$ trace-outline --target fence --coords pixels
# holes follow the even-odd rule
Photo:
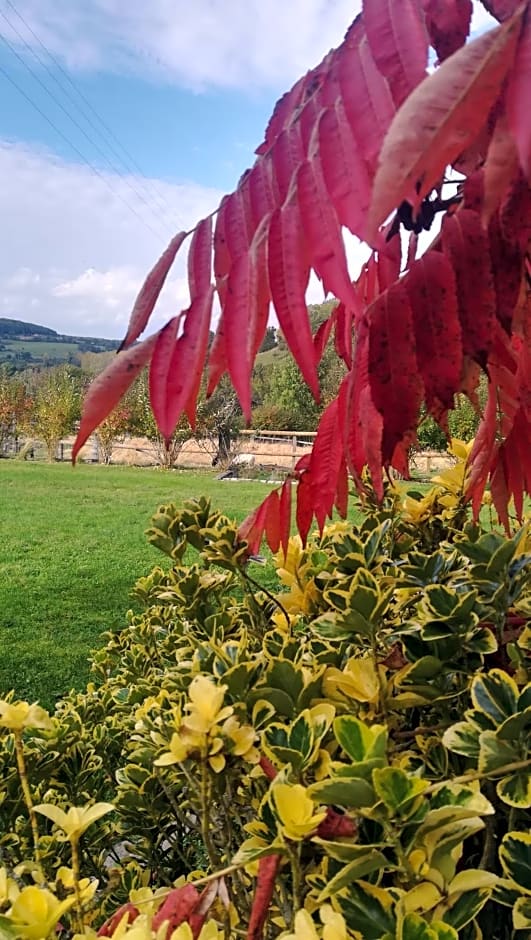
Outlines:
[[[310,452],[316,432],[271,431],[263,430],[245,430],[233,439],[231,446],[231,463],[238,467],[240,476],[261,474],[267,476],[290,473],[301,456]],[[156,446],[145,438],[128,437],[114,444],[111,463],[132,466],[155,466],[161,463]],[[183,446],[176,460],[176,467],[195,469],[211,469],[217,450],[217,440],[213,438],[198,439],[190,438]],[[451,465],[452,459],[445,454],[435,451],[416,452],[412,457],[411,468],[423,477],[429,477],[431,473]],[[40,442],[17,440],[16,452],[28,460],[41,460],[46,458],[46,450]],[[93,436],[80,452],[80,459],[86,463],[99,463],[100,457],[97,439]],[[70,462],[74,437],[59,442],[56,460]]]

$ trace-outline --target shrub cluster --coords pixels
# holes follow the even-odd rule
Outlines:
[[[299,940],[473,940],[527,936],[531,926],[531,835],[531,687],[530,680],[531,544],[528,524],[510,538],[471,521],[462,502],[465,460],[439,478],[430,492],[404,495],[389,485],[383,507],[366,502],[364,524],[334,523],[302,544],[297,536],[276,557],[278,594],[260,588],[258,568],[232,522],[203,500],[159,507],[147,537],[172,560],[170,569],[157,567],[133,589],[144,607],[94,655],[93,680],[84,693],[68,695],[52,715],[9,696],[0,704],[0,937],[38,940],[58,932],[64,937],[101,935],[140,940],[284,937]]]

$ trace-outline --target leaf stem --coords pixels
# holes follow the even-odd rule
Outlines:
[[[14,730],[14,737],[17,767],[22,791],[29,818],[35,852],[35,859],[40,866],[39,835],[37,817],[34,808],[26,768],[22,735],[21,730]]]
[[[475,771],[452,778],[452,784],[458,784],[472,782],[476,780],[487,779],[494,776],[502,776],[506,774],[525,769],[531,766],[531,758],[523,760],[516,761],[501,767],[488,771]],[[448,780],[443,780],[432,784],[424,791],[425,796],[435,792],[441,787],[447,785]]]

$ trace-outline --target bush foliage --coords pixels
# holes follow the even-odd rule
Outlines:
[[[233,523],[203,499],[158,508],[147,538],[173,560],[170,571],[157,567],[133,589],[144,608],[94,656],[93,679],[84,693],[65,697],[51,717],[38,706],[7,699],[0,704],[0,852],[0,935],[37,940],[50,934],[142,938],[282,937],[368,940],[479,940],[480,936],[508,938],[530,929],[528,811],[531,804],[530,545],[529,525],[510,538],[471,522],[461,499],[466,482],[463,459],[423,495],[388,486],[383,506],[366,502],[363,524],[333,523],[307,540],[294,537],[277,553],[278,594],[259,588],[259,569]]]

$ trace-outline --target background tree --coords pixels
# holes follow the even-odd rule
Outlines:
[[[34,387],[31,405],[25,423],[25,431],[45,444],[49,461],[56,459],[59,444],[62,438],[72,433],[80,415],[83,379],[80,372],[67,366],[46,370],[33,377]]]
[[[130,427],[132,414],[131,402],[125,400],[110,413],[107,417],[99,426],[95,434],[98,447],[98,453],[99,461],[107,465],[110,464],[114,447],[117,441],[124,440],[126,434]]]
[[[128,422],[128,428],[131,434],[145,437],[150,443],[152,451],[158,464],[164,469],[172,469],[175,465],[185,442],[191,438],[191,430],[188,420],[182,416],[170,439],[166,440],[162,434],[154,418],[150,404],[149,395],[148,373],[145,369],[140,375],[132,389],[128,400],[130,412]]]
[[[0,366],[0,456],[5,456],[8,447],[16,438],[18,429],[23,423],[30,404],[24,382],[18,377],[9,373],[8,367]]]

